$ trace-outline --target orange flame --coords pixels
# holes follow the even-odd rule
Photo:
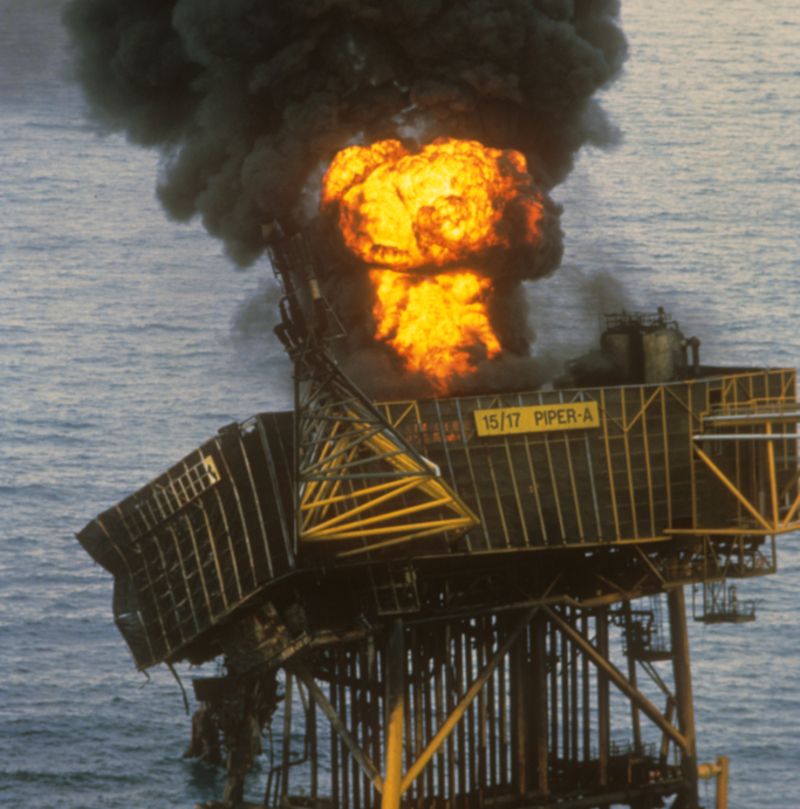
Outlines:
[[[440,139],[412,154],[397,140],[347,148],[337,154],[323,180],[321,209],[338,217],[340,231],[353,254],[368,265],[377,297],[373,312],[377,325],[376,338],[393,346],[411,371],[424,373],[439,392],[444,394],[456,376],[467,374],[482,356],[491,358],[502,350],[487,318],[486,299],[491,291],[491,280],[463,268],[464,263],[519,246],[536,246],[540,239],[539,225],[545,213],[541,197],[535,189],[522,153],[488,148],[476,142]],[[420,279],[420,272],[433,276]]]
[[[514,239],[534,245],[539,239],[538,224],[544,214],[540,196],[534,191],[524,155],[519,152],[487,148],[474,141],[440,139],[412,154],[397,140],[384,141],[368,147],[352,146],[338,153],[323,179],[322,210],[333,211],[338,202],[339,227],[349,248],[369,266],[405,271],[431,266],[439,268],[498,247],[512,247]]]
[[[389,271],[372,270],[369,276],[376,289],[377,299],[373,312],[378,324],[377,337],[389,343],[405,359],[407,368],[413,372],[423,372],[440,393],[445,394],[454,377],[468,373],[480,352],[489,359],[499,353],[501,347],[488,321],[484,299],[492,281],[466,271],[441,274],[435,277],[421,279]]]

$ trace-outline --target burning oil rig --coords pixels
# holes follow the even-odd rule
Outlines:
[[[263,805],[341,809],[584,809],[603,807],[698,809],[698,780],[716,769],[697,762],[684,587],[703,589],[694,617],[709,623],[750,621],[755,614],[729,581],[777,572],[776,535],[800,528],[795,370],[707,367],[666,312],[609,315],[599,350],[575,360],[551,386],[530,354],[522,284],[550,274],[562,259],[561,209],[548,194],[567,177],[581,145],[613,140],[613,132],[591,95],[619,75],[627,50],[616,1],[458,0],[232,3],[68,1],[64,15],[76,57],[75,70],[96,118],[140,144],[163,150],[157,195],[170,215],[181,222],[197,215],[243,267],[267,250],[283,290],[279,335],[294,364],[295,408],[232,424],[145,487],[91,521],[78,535],[84,549],[114,576],[113,612],[138,667],[221,661],[220,676],[194,680],[198,702],[189,754],[227,765],[224,807],[243,803],[245,773],[270,728],[270,765]],[[373,377],[402,382],[380,396]],[[718,807],[723,806],[725,767],[720,763]]]
[[[753,620],[752,604],[732,596],[729,581],[777,571],[776,535],[800,528],[800,499],[796,423],[800,419],[795,371],[701,366],[697,340],[686,340],[666,312],[609,315],[598,353],[574,361],[551,389],[374,403],[345,376],[330,350],[338,319],[320,292],[318,259],[301,233],[288,238],[275,222],[263,229],[284,295],[279,333],[294,363],[296,400],[293,412],[265,413],[227,427],[154,481],[89,523],[77,537],[91,556],[114,575],[114,618],[139,668],[224,659],[224,676],[195,679],[196,713],[192,754],[221,761],[218,737],[223,737],[228,778],[222,807],[242,804],[244,776],[265,725],[271,727],[271,764],[263,805],[372,809],[426,809],[652,807],[698,808],[698,777],[728,777],[725,766],[698,768],[684,587],[702,587],[704,599],[694,618],[710,623]]]

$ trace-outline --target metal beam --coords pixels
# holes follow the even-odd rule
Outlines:
[[[799,436],[793,433],[778,433],[774,434],[762,433],[744,433],[742,434],[696,434],[692,436],[694,441],[710,441],[714,442],[721,441],[776,441],[793,439],[797,440]],[[767,421],[767,429],[771,426]]]
[[[607,675],[611,682],[660,729],[672,739],[683,750],[689,750],[689,742],[685,736],[677,730],[649,700],[629,682],[627,678],[608,660],[600,654],[594,646],[554,611],[544,606],[547,615],[561,633],[571,638],[583,651],[601,672]]]
[[[763,525],[768,532],[774,531],[778,526],[771,526],[764,518],[731,481],[727,477],[699,447],[695,446],[693,448],[695,452],[703,461],[754,518]]]
[[[391,628],[387,645],[386,686],[386,767],[382,800],[382,809],[399,809],[401,796],[404,790],[401,784],[402,771],[404,722],[404,688],[406,661],[402,620],[396,619]]]
[[[686,611],[683,587],[678,587],[669,592],[668,599],[672,640],[674,681],[677,713],[680,730],[687,743],[682,747],[681,764],[683,778],[689,787],[685,798],[686,809],[698,809],[698,778],[695,727],[688,636],[686,621]]]
[[[409,769],[403,778],[400,788],[400,794],[404,793],[430,760],[461,718],[471,703],[480,691],[521,633],[534,617],[540,608],[536,606],[526,612],[500,646],[495,654],[484,669],[477,677],[458,704],[420,756]]]
[[[314,678],[301,662],[293,662],[290,669],[306,687],[313,699],[331,723],[333,727],[342,739],[361,768],[371,781],[378,792],[383,792],[383,780],[377,769],[361,749],[346,727],[344,723],[322,691]]]

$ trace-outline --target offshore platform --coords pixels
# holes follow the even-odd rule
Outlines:
[[[698,779],[717,776],[717,807],[725,806],[726,760],[698,766],[684,587],[703,592],[692,616],[708,623],[753,621],[754,603],[740,600],[731,581],[777,571],[776,535],[800,528],[800,497],[796,423],[800,420],[795,370],[704,367],[695,340],[686,340],[666,313],[610,315],[599,351],[573,362],[551,390],[376,404],[363,395],[339,369],[328,346],[337,322],[318,290],[314,256],[301,236],[290,239],[267,227],[271,257],[283,286],[281,337],[295,365],[295,411],[262,414],[226,428],[151,483],[91,521],[77,536],[86,551],[114,575],[113,615],[141,670],[163,663],[223,661],[219,676],[194,680],[197,701],[190,754],[226,764],[228,778],[221,806],[254,805],[332,809],[584,809],[604,807],[699,809]],[[244,777],[268,726],[271,743],[266,795],[244,804]]]

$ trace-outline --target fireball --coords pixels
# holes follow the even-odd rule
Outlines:
[[[492,275],[464,267],[489,267],[488,256],[506,255],[517,247],[535,247],[540,241],[540,223],[544,215],[543,201],[528,173],[525,157],[517,151],[492,149],[473,141],[440,139],[412,153],[399,140],[385,140],[368,147],[354,146],[338,152],[323,180],[321,209],[336,218],[344,242],[354,256],[367,265],[376,296],[372,314],[376,322],[376,338],[391,346],[402,357],[409,372],[422,372],[440,394],[446,394],[454,378],[468,374],[482,358],[492,359],[502,349],[488,319],[487,302],[492,292]]]
[[[467,271],[442,274],[431,278],[415,278],[395,272],[374,270],[369,274],[378,295],[373,311],[377,324],[376,337],[388,343],[404,358],[409,371],[423,373],[440,393],[445,394],[454,377],[466,375],[480,354],[490,359],[501,351],[500,344],[491,328],[486,311],[485,299],[492,282]]]
[[[441,139],[412,154],[398,141],[384,141],[369,147],[353,146],[338,153],[323,180],[322,209],[332,213],[338,209],[338,224],[346,244],[355,255],[371,267],[405,271],[444,267],[473,258],[498,247],[510,248],[519,242],[534,244],[539,240],[538,223],[544,214],[541,198],[535,191],[522,153],[487,148],[476,142]]]

